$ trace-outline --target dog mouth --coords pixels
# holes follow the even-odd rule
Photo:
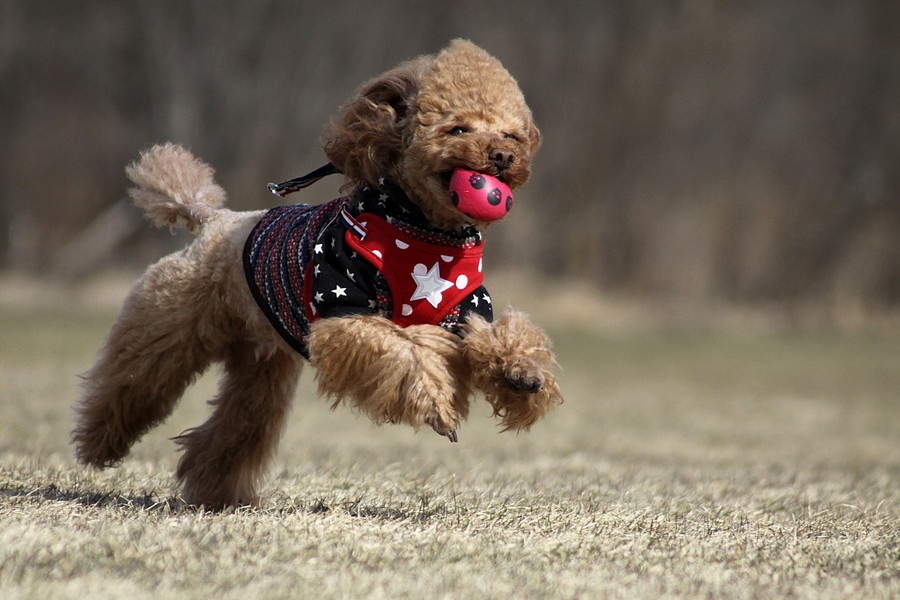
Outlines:
[[[452,179],[455,172],[460,169],[468,170],[497,180],[508,186],[509,184],[504,174],[503,173],[499,173],[492,169],[486,170],[469,169],[464,166],[457,166],[459,167],[454,167],[438,174],[442,187],[449,192]]]

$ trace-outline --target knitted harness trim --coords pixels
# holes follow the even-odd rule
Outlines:
[[[307,339],[309,328],[309,316],[303,298],[309,295],[311,257],[315,241],[325,229],[337,219],[345,199],[340,198],[319,206],[299,205],[276,207],[267,212],[253,230],[247,240],[244,251],[244,270],[252,295],[268,319],[283,338],[296,350],[308,359]]]

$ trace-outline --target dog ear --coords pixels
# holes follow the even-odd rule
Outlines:
[[[533,120],[529,120],[528,127],[529,151],[532,156],[537,152],[542,144],[542,134],[536,125]]]
[[[419,79],[417,72],[405,65],[386,73],[364,85],[358,94],[356,102],[363,102],[374,110],[386,107],[393,111],[394,121],[400,121],[405,117],[418,91]]]
[[[392,175],[405,145],[407,132],[411,130],[409,119],[415,108],[421,76],[430,65],[431,59],[424,57],[403,64],[364,84],[342,108],[338,119],[330,122],[323,134],[323,147],[330,161],[342,171],[350,180],[375,185],[380,176]]]

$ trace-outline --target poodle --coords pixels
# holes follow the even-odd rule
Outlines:
[[[314,365],[319,392],[336,406],[345,402],[377,423],[404,423],[418,429],[425,425],[454,442],[474,392],[482,392],[505,430],[526,430],[562,401],[548,336],[522,313],[509,308],[494,321],[490,296],[483,284],[481,253],[486,229],[511,209],[512,191],[526,183],[541,137],[518,85],[497,59],[469,41],[455,40],[439,53],[410,60],[364,84],[325,128],[321,142],[330,164],[309,176],[269,187],[282,196],[331,172],[346,176],[345,196],[319,205],[280,206],[267,211],[235,212],[224,208],[225,191],[213,181],[213,169],[179,146],[167,143],[147,150],[125,170],[134,185],[128,193],[156,226],[184,226],[196,236],[192,244],[152,265],[130,291],[94,366],[85,375],[72,438],[78,462],[97,467],[116,467],[139,438],[170,415],[187,386],[213,362],[223,363],[223,375],[207,421],[175,438],[183,451],[176,470],[185,503],[212,509],[259,504],[258,488],[279,442],[304,361]]]

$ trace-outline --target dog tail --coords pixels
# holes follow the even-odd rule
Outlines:
[[[151,221],[158,227],[167,226],[171,228],[183,225],[194,234],[224,206],[226,193],[213,179],[214,169],[179,145],[168,143],[163,145],[156,145],[142,153],[139,159],[126,168],[126,174],[136,186],[129,189],[129,195],[137,206],[142,209]]]

